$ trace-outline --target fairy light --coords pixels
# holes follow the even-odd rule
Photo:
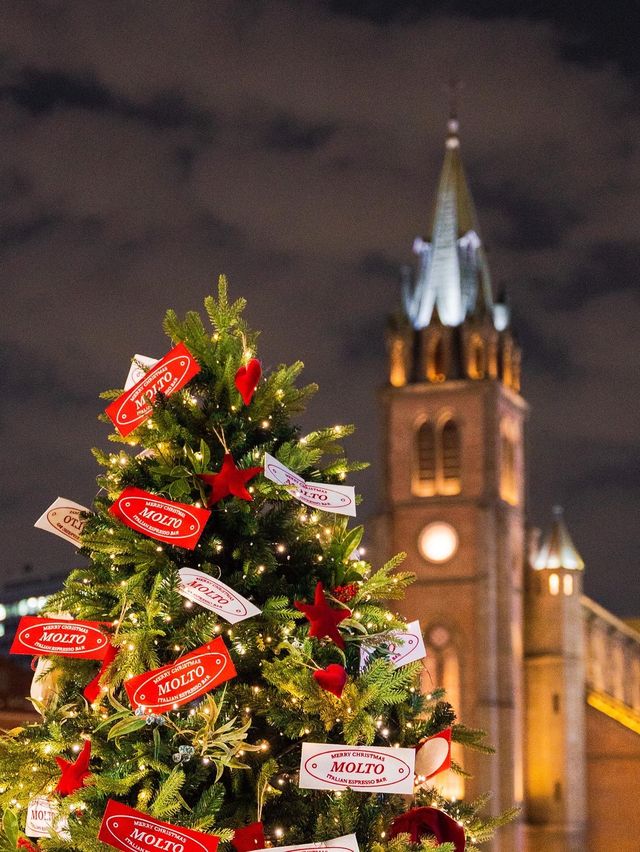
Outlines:
[[[274,830],[274,835],[277,839],[281,839],[284,835],[284,830],[280,827],[276,827]]]

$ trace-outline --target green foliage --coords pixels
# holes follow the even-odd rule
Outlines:
[[[88,785],[59,802],[61,816],[68,819],[70,839],[57,835],[38,841],[39,848],[53,852],[105,852],[110,848],[96,840],[106,801],[112,797],[158,818],[230,839],[233,829],[261,817],[274,846],[276,825],[285,828],[283,843],[311,842],[354,831],[366,852],[409,852],[406,837],[385,841],[392,818],[408,807],[402,796],[300,790],[296,782],[301,740],[383,746],[410,745],[453,724],[454,741],[487,752],[482,733],[455,723],[455,713],[438,688],[427,698],[420,693],[420,662],[393,669],[387,644],[405,623],[386,603],[402,598],[414,576],[400,570],[401,554],[376,570],[358,555],[364,528],[349,525],[346,517],[311,510],[292,497],[288,490],[259,476],[251,480],[252,502],[229,497],[211,507],[211,519],[193,552],[157,542],[126,527],[107,511],[124,487],[132,486],[188,504],[205,504],[208,494],[200,473],[217,472],[227,451],[239,467],[260,466],[267,451],[308,481],[340,483],[363,464],[346,460],[342,446],[352,427],[332,426],[303,435],[290,418],[303,411],[316,386],[297,386],[302,363],[278,367],[261,379],[250,405],[244,406],[233,381],[238,367],[255,355],[257,336],[243,321],[244,300],[229,301],[226,281],[221,278],[217,297],[204,301],[210,328],[192,311],[182,320],[169,310],[163,327],[173,343],[184,342],[202,368],[185,388],[168,397],[158,394],[151,419],[128,436],[112,435],[116,451],[93,450],[100,467],[99,492],[84,530],[81,551],[86,563],[72,569],[62,589],[49,600],[48,611],[109,623],[117,655],[104,677],[105,694],[92,706],[83,698],[82,688],[98,672],[98,662],[53,658],[57,686],[40,706],[43,721],[0,736],[2,826],[0,852],[17,848],[29,800],[36,795],[51,795],[59,777],[55,757],[74,758],[73,746],[90,736],[92,748]],[[218,636],[223,636],[239,675],[204,698],[166,714],[162,726],[133,714],[123,685],[129,677],[169,663]],[[221,580],[258,605],[262,614],[231,626],[214,613],[189,603],[178,591],[179,569],[187,565]],[[347,650],[308,636],[308,624],[293,601],[311,601],[317,581],[322,581],[330,604],[341,607],[338,588],[351,587],[350,616],[340,626]],[[480,818],[484,802],[467,805],[445,801],[434,787],[418,792],[415,803],[440,806],[464,822],[470,842],[484,840],[501,821]],[[340,698],[320,688],[312,672],[333,662],[345,665],[349,679]],[[360,672],[360,650],[363,645],[373,651],[365,669]],[[109,400],[122,393],[118,389],[102,395]]]

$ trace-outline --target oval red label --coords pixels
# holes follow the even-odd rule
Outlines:
[[[108,639],[98,622],[59,620],[25,616],[20,621],[11,649],[11,653],[22,653],[40,656],[54,655],[77,658],[92,659],[103,659],[108,645]]]
[[[168,500],[135,488],[130,487],[124,490],[108,511],[131,528],[154,539],[170,543],[189,549],[194,549],[211,514],[209,510]]]
[[[133,387],[115,400],[106,408],[106,412],[119,432],[126,436],[150,416],[158,393],[168,396],[180,389],[195,375],[200,371],[200,367],[184,344],[180,343],[175,347],[140,379]]]
[[[104,823],[106,830],[122,844],[133,852],[146,852],[150,849],[157,849],[174,850],[179,847],[181,852],[200,850],[207,852],[207,846],[195,839],[186,835],[177,828],[170,828],[164,825],[139,817],[126,814],[108,816]],[[180,843],[180,847],[175,846]]]
[[[198,831],[164,822],[113,800],[109,800],[104,812],[98,835],[98,839],[124,852],[151,852],[151,850],[164,850],[164,852],[216,852],[219,837],[202,833]]]
[[[125,682],[125,687],[131,704],[134,709],[141,707],[148,712],[163,713],[189,702],[209,691],[217,685],[235,676],[236,671],[223,639],[219,637],[182,658],[175,663],[137,676]]]

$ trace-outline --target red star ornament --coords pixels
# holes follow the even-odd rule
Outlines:
[[[61,771],[61,776],[54,791],[62,796],[66,796],[71,794],[84,786],[85,778],[90,775],[89,764],[91,753],[91,740],[85,740],[83,747],[75,762],[71,762],[60,757],[56,757],[56,761]]]
[[[324,594],[322,582],[318,581],[315,592],[314,604],[307,604],[300,601],[294,601],[295,607],[304,614],[310,623],[309,636],[320,638],[329,637],[339,648],[344,649],[345,643],[337,628],[340,623],[351,615],[351,611],[347,608],[339,610],[329,607]]]
[[[251,852],[249,850],[264,849],[266,844],[265,841],[263,826],[262,822],[255,822],[247,826],[239,828],[235,830],[231,843],[237,852]]]
[[[209,507],[229,495],[235,496],[248,501],[253,499],[245,484],[262,471],[262,466],[238,469],[231,454],[226,453],[219,473],[213,474],[199,474],[199,478],[212,488],[207,503]]]
[[[322,689],[335,695],[340,698],[347,680],[347,674],[345,668],[339,664],[333,663],[328,665],[325,669],[320,669],[313,672],[313,677]]]
[[[261,365],[258,359],[252,358],[246,366],[241,366],[237,371],[235,377],[235,385],[241,396],[245,405],[249,405],[259,382],[261,375]]]

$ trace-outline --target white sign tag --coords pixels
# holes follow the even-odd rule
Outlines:
[[[136,354],[132,360],[128,375],[124,387],[124,391],[128,390],[140,381],[149,369],[157,364],[159,359],[155,359],[147,356]]]
[[[325,841],[280,847],[273,847],[266,849],[256,850],[256,852],[307,852],[308,849],[312,852],[323,852],[328,849],[335,850],[335,852],[359,852],[356,834],[350,834],[344,836]]]
[[[415,748],[359,747],[321,743],[303,743],[300,770],[299,787],[309,789],[328,789],[339,790],[350,789],[363,792],[384,792],[404,794],[413,793],[414,786]]]
[[[344,486],[311,482],[307,482],[269,454],[265,452],[264,473],[265,477],[275,483],[289,487],[293,496],[304,504],[312,508],[352,516],[356,516],[355,490],[353,486]]]
[[[396,669],[427,656],[420,627],[419,620],[407,624],[407,631],[394,631],[391,635],[396,637],[396,641],[390,641],[385,645],[389,652],[389,659]],[[360,651],[360,671],[365,668],[375,648],[362,645]]]
[[[70,840],[71,836],[67,830],[68,824],[67,820],[59,818],[57,801],[42,796],[31,799],[28,806],[25,830],[25,834],[30,837],[50,837],[54,831],[66,840]]]
[[[81,518],[79,514],[91,511],[86,508],[70,500],[58,497],[54,503],[47,509],[35,523],[34,526],[50,532],[76,545],[80,545],[80,537],[86,523],[86,519]]]
[[[232,624],[259,614],[261,610],[221,581],[193,568],[185,567],[179,569],[180,583],[178,590],[180,594],[203,607],[216,613]]]

